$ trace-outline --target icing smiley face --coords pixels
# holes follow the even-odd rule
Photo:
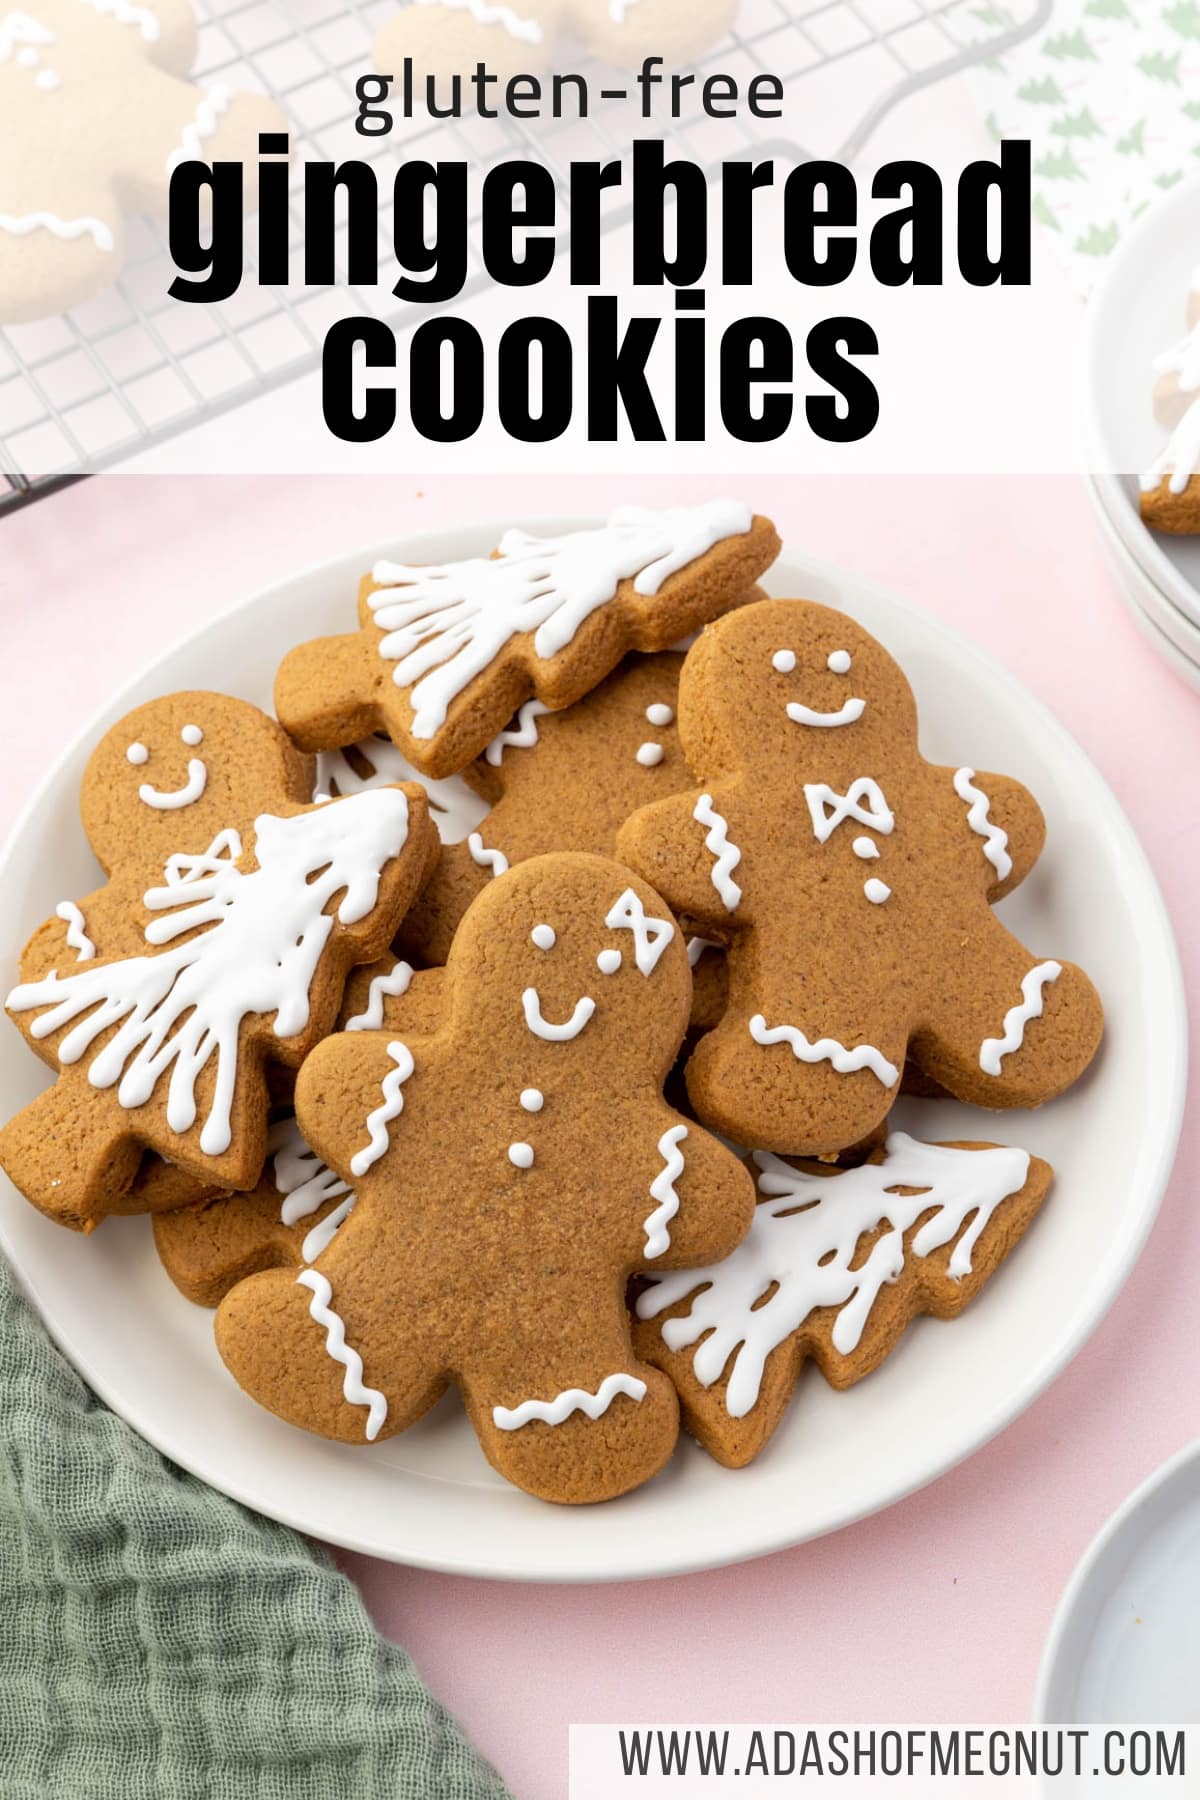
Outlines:
[[[201,798],[207,784],[208,772],[206,763],[196,756],[187,761],[187,778],[179,787],[168,791],[161,790],[149,782],[142,783],[138,790],[139,799],[145,804],[160,810],[175,810],[192,804]],[[138,741],[130,745],[126,753],[127,760],[136,766],[144,766],[150,759],[150,752],[145,745]],[[195,724],[186,724],[179,734],[182,742],[189,747],[195,747],[203,741],[203,729]]]

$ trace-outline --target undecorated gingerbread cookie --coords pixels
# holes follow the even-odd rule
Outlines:
[[[148,703],[127,715],[103,737],[85,769],[80,803],[87,836],[109,880],[85,899],[63,901],[22,953],[21,980],[6,998],[8,1013],[59,1079],[0,1132],[0,1164],[31,1202],[62,1223],[89,1228],[135,1178],[143,1150],[152,1150],[200,1182],[250,1189],[260,1176],[266,1147],[268,1062],[294,1068],[334,1022],[349,968],[381,954],[438,853],[424,793],[415,783],[311,805],[312,769],[274,721],[247,703],[211,693],[181,693]]]
[[[767,1153],[756,1154],[760,1198],[749,1234],[731,1255],[710,1267],[655,1278],[636,1298],[635,1348],[642,1358],[667,1372],[679,1392],[687,1428],[719,1462],[744,1467],[765,1447],[780,1421],[806,1360],[811,1357],[834,1388],[847,1388],[879,1366],[918,1313],[952,1319],[972,1300],[1021,1237],[1049,1190],[1051,1167],[1020,1149],[977,1144],[925,1144],[896,1132],[867,1162],[845,1172],[789,1163]]]
[[[688,928],[728,944],[729,1001],[721,1021],[699,1044],[688,1065],[688,1092],[701,1120],[737,1141],[796,1155],[825,1156],[866,1138],[893,1106],[906,1056],[955,1097],[991,1108],[1037,1105],[1065,1089],[1088,1067],[1102,1032],[1101,1004],[1084,972],[1067,962],[1031,955],[988,909],[1035,859],[1043,839],[1041,812],[1025,788],[1001,775],[929,765],[919,753],[915,704],[906,678],[887,652],[849,617],[811,602],[773,600],[743,609],[705,630],[687,657],[679,692],[679,735],[699,786],[636,813],[618,836],[620,857],[656,887]]]
[[[122,270],[125,214],[141,210],[165,215],[171,172],[181,160],[238,161],[245,165],[246,206],[254,205],[259,133],[286,131],[285,116],[267,98],[217,85],[204,90],[186,79],[195,55],[196,27],[187,0],[21,0],[21,7],[0,13],[0,325],[41,318],[63,311],[114,282]]]
[[[231,1287],[252,1273],[269,1267],[300,1267],[319,1256],[354,1205],[354,1192],[320,1161],[305,1142],[290,1105],[272,1123],[268,1139],[268,1158],[261,1180],[250,1193],[214,1191],[186,1196],[192,1203],[158,1213],[154,1221],[155,1246],[163,1266],[179,1290],[199,1305],[214,1307]],[[442,970],[415,972],[409,964],[390,955],[353,972],[347,983],[337,1028],[427,1034],[439,1024]]]
[[[632,1357],[624,1278],[634,1271],[693,1266],[727,1254],[750,1225],[754,1187],[737,1157],[666,1104],[661,1089],[686,1026],[690,985],[684,940],[652,891],[611,860],[565,852],[527,861],[482,891],[459,928],[446,970],[445,1023],[430,1036],[402,1038],[367,1031],[329,1037],[307,1061],[297,1082],[297,1114],[307,1143],[358,1195],[353,1213],[310,1268],[257,1274],[228,1293],[217,1314],[217,1345],[234,1376],[255,1399],[292,1423],[348,1443],[378,1441],[413,1425],[454,1380],[488,1459],[515,1484],[548,1500],[584,1502],[618,1495],[654,1475],[672,1453],[679,1415],[672,1383]]]
[[[517,530],[506,533],[496,554],[441,566],[378,562],[360,587],[359,631],[303,644],[289,653],[276,676],[276,706],[281,722],[303,749],[326,750],[356,742],[382,729],[421,774],[440,778],[460,770],[485,748],[527,699],[534,696],[555,711],[570,705],[599,683],[627,650],[660,651],[733,605],[778,552],[774,526],[737,502],[710,502],[660,511],[631,507],[618,509],[604,527],[542,539]]]

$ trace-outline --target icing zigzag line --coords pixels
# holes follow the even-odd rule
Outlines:
[[[327,1278],[316,1269],[306,1269],[297,1278],[297,1283],[310,1289],[313,1296],[309,1306],[310,1316],[326,1330],[326,1349],[331,1358],[344,1366],[343,1394],[348,1403],[367,1407],[369,1412],[364,1434],[369,1442],[375,1439],[387,1416],[387,1400],[383,1393],[364,1384],[362,1358],[346,1341],[344,1322],[331,1306],[332,1290]]]
[[[649,1187],[651,1196],[659,1204],[644,1222],[646,1242],[643,1254],[645,1260],[651,1260],[663,1254],[670,1246],[669,1223],[677,1214],[680,1203],[674,1184],[683,1172],[685,1165],[684,1157],[678,1146],[688,1135],[687,1126],[681,1125],[667,1129],[658,1142],[657,1148],[666,1165]]]
[[[403,1111],[402,1085],[414,1071],[413,1056],[402,1042],[395,1040],[388,1044],[387,1052],[396,1066],[385,1075],[381,1084],[382,1102],[368,1117],[366,1123],[369,1143],[353,1155],[350,1165],[351,1173],[360,1178],[388,1149],[390,1140],[387,1126]]]
[[[1012,869],[1012,860],[1007,851],[1008,838],[1006,832],[990,820],[990,800],[979,788],[973,785],[975,770],[964,767],[956,771],[953,782],[956,793],[969,806],[967,821],[970,828],[984,839],[983,853],[995,869],[999,880],[1006,880]]]
[[[644,1380],[619,1371],[604,1378],[595,1394],[580,1388],[573,1388],[562,1391],[550,1401],[528,1400],[511,1409],[499,1406],[493,1408],[493,1422],[500,1430],[516,1430],[535,1419],[553,1425],[564,1422],[574,1411],[582,1411],[593,1422],[606,1412],[618,1394],[624,1394],[639,1404],[647,1392]]]
[[[809,1064],[828,1060],[838,1073],[851,1073],[868,1068],[886,1088],[894,1086],[899,1080],[899,1070],[873,1046],[867,1044],[849,1048],[829,1036],[811,1042],[798,1028],[785,1024],[767,1027],[764,1015],[758,1013],[749,1020],[749,1031],[755,1042],[763,1046],[770,1046],[783,1042],[789,1045],[797,1059]]]
[[[535,720],[552,710],[543,702],[535,698],[527,701],[520,707],[516,716],[516,726],[505,728],[486,746],[485,755],[487,762],[494,767],[501,765],[505,747],[533,748],[539,742],[539,735]]]
[[[477,865],[490,869],[494,878],[504,874],[510,868],[507,856],[501,850],[485,847],[480,832],[476,831],[469,834],[467,840],[468,848],[471,858]]]
[[[692,815],[699,822],[710,827],[705,839],[705,846],[716,859],[711,876],[714,886],[728,911],[735,910],[742,896],[742,889],[732,878],[731,872],[741,861],[741,850],[729,841],[727,821],[715,809],[711,794],[705,793],[699,796]]]
[[[980,1050],[979,1063],[984,1072],[995,1077],[1001,1075],[1001,1059],[1022,1047],[1026,1023],[1042,1015],[1044,1003],[1043,990],[1061,974],[1061,966],[1057,961],[1049,960],[1035,966],[1023,978],[1021,986],[1023,999],[1005,1014],[1003,1037],[985,1039]]]
[[[344,1027],[345,1031],[379,1030],[383,1023],[383,996],[400,997],[406,993],[410,985],[414,972],[409,962],[401,960],[395,964],[389,973],[374,977],[369,985],[367,1004],[364,1010],[347,1020]]]
[[[45,210],[23,215],[0,213],[0,230],[19,237],[27,236],[40,229],[45,230],[61,240],[74,241],[86,235],[91,237],[96,248],[104,253],[114,250],[114,238],[109,226],[97,218],[88,216],[65,220]]]

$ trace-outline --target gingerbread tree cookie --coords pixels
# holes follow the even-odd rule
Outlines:
[[[660,511],[631,507],[618,509],[603,527],[544,538],[509,530],[494,556],[426,567],[379,561],[360,587],[358,632],[302,644],[287,655],[275,681],[278,717],[301,747],[327,751],[383,730],[421,774],[439,778],[456,772],[478,755],[531,695],[557,711],[595,687],[629,649],[661,650],[730,607],[778,553],[775,528],[737,502],[710,502]]]
[[[739,1141],[796,1155],[827,1155],[868,1137],[893,1104],[906,1058],[961,1100],[993,1108],[1036,1105],[1069,1087],[1092,1060],[1103,1028],[1100,1001],[1084,973],[1069,963],[1032,955],[988,910],[1037,856],[1044,829],[1037,804],[1019,784],[994,774],[930,765],[919,753],[915,703],[904,675],[881,645],[845,614],[804,601],[770,601],[741,610],[705,631],[688,655],[679,691],[679,734],[700,788],[641,810],[619,835],[619,855],[657,888],[689,928],[728,944],[729,999],[726,1013],[688,1061],[688,1093],[702,1121]]]
[[[281,1270],[255,1275],[228,1293],[217,1314],[217,1346],[237,1380],[257,1401],[296,1424],[351,1444],[381,1439],[414,1424],[454,1380],[489,1460],[514,1483],[549,1500],[588,1501],[614,1496],[651,1477],[671,1454],[679,1423],[671,1382],[633,1359],[623,1283],[633,1270],[690,1266],[724,1255],[749,1227],[753,1185],[734,1155],[666,1104],[661,1089],[686,1025],[690,987],[684,941],[652,891],[607,859],[564,853],[529,860],[483,891],[461,923],[446,970],[445,1023],[433,1035],[400,1039],[373,1032],[339,1034],[317,1047],[297,1079],[297,1111],[304,1138],[359,1198],[330,1247],[297,1277]]]
[[[847,1171],[791,1164],[763,1152],[755,1156],[761,1198],[748,1236],[726,1260],[707,1268],[671,1274],[645,1288],[636,1301],[635,1347],[642,1358],[669,1373],[680,1395],[687,1427],[719,1462],[738,1468],[752,1460],[771,1439],[809,1356],[835,1388],[847,1388],[879,1365],[920,1312],[948,1320],[963,1310],[1018,1241],[1049,1191],[1049,1165],[1019,1149],[978,1144],[925,1144],[896,1132],[866,1163]]]
[[[20,9],[0,13],[0,324],[42,318],[66,309],[112,283],[122,271],[125,213],[142,210],[165,214],[172,170],[183,160],[244,162],[248,206],[253,204],[259,132],[285,132],[286,119],[275,105],[256,93],[235,93],[222,84],[203,90],[186,79],[195,54],[196,28],[186,0],[24,0]]]
[[[9,1014],[59,1079],[0,1132],[0,1163],[32,1203],[63,1223],[88,1227],[135,1177],[143,1148],[151,1149],[202,1182],[249,1189],[259,1179],[266,1147],[266,1063],[295,1068],[336,1017],[348,968],[381,954],[438,851],[423,791],[414,783],[311,806],[312,770],[274,721],[244,702],[209,693],[182,693],[148,703],[123,718],[101,741],[85,768],[81,799],[85,829],[109,881],[83,900],[63,902],[25,948],[20,981],[6,999]]]
[[[154,1221],[155,1248],[164,1267],[178,1289],[197,1304],[214,1307],[235,1283],[264,1268],[302,1267],[320,1254],[353,1208],[354,1192],[325,1166],[305,1142],[290,1105],[271,1123],[267,1162],[260,1182],[250,1193],[212,1191],[185,1197],[196,1202],[158,1213]],[[435,1030],[440,1017],[442,970],[414,971],[409,963],[389,955],[352,973],[347,983],[337,1028],[425,1034]]]

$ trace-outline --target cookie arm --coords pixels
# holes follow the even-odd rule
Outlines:
[[[27,1200],[46,1216],[68,1228],[90,1232],[108,1210],[105,1194],[126,1189],[136,1175],[142,1152],[135,1138],[114,1122],[108,1094],[90,1088],[87,1083],[57,1081],[0,1129],[0,1166]]]
[[[975,834],[987,883],[986,894],[992,903],[1013,890],[1024,880],[1040,856],[1045,840],[1045,820],[1038,802],[1025,786],[1008,775],[966,767],[945,770],[961,806],[967,830]]]
[[[337,749],[362,740],[381,726],[379,686],[389,675],[366,633],[356,632],[310,641],[296,646],[284,657],[275,677],[274,699],[277,716],[291,737],[305,750]]]
[[[1038,1105],[1064,1091],[1080,1077],[1096,1053],[1103,1030],[1103,1008],[1090,979],[1076,964],[1035,957],[989,913],[980,928],[955,952],[961,934],[946,945],[938,1014],[913,1039],[909,1050],[916,1064],[956,1098],[989,1108]]]
[[[617,840],[617,857],[654,886],[676,913],[704,927],[706,932],[727,938],[737,923],[742,888],[737,879],[741,863],[736,812],[727,789],[676,795],[638,810],[622,827]]]
[[[755,1202],[754,1180],[739,1158],[700,1126],[675,1114],[664,1115],[665,1130],[658,1140],[654,1181],[649,1186],[647,1210],[639,1214],[637,1245],[641,1266],[648,1272],[703,1265],[730,1254],[749,1229]]]

